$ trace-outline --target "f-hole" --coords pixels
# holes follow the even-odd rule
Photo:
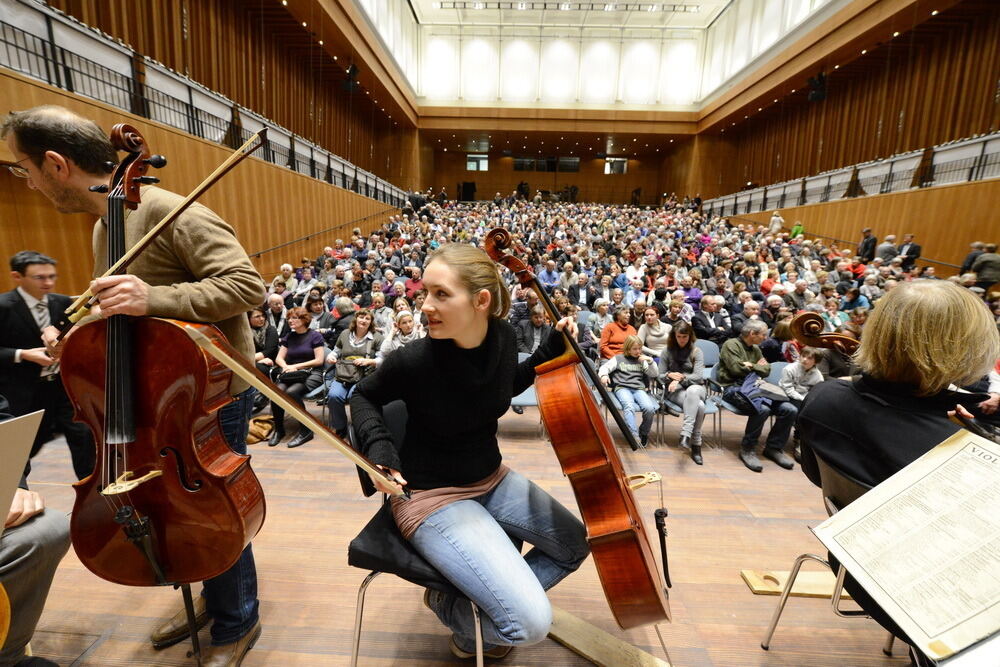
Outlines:
[[[192,483],[188,481],[183,463],[183,460],[177,450],[172,447],[166,447],[160,450],[161,457],[167,457],[168,453],[172,453],[175,459],[175,463],[179,480],[184,489],[193,492],[199,491],[203,487],[203,482],[197,479]]]

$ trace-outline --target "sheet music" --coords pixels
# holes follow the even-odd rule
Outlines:
[[[962,430],[817,527],[814,533],[869,593],[929,657],[940,660],[1000,631],[1000,446]]]

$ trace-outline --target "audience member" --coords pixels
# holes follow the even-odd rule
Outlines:
[[[622,346],[627,336],[637,336],[637,332],[630,322],[630,311],[626,306],[621,306],[613,313],[613,321],[603,328],[599,344],[600,355],[602,359],[607,360],[622,352]]]
[[[599,369],[598,374],[604,384],[610,388],[620,403],[626,421],[633,434],[643,447],[647,444],[649,435],[658,407],[657,403],[647,392],[648,380],[657,377],[657,367],[650,356],[642,354],[642,344],[637,335],[631,334],[624,339],[620,351]],[[635,419],[635,412],[642,412],[641,423],[636,426]]]
[[[664,388],[664,398],[681,407],[683,412],[683,420],[680,435],[679,446],[685,449],[690,449],[690,456],[697,465],[703,465],[702,448],[702,427],[705,415],[704,355],[695,343],[696,337],[692,326],[685,322],[680,322],[670,330],[666,349],[661,354],[658,364],[658,376]]]
[[[361,309],[355,313],[347,329],[340,334],[333,349],[325,361],[335,367],[334,380],[331,384],[327,398],[330,428],[343,439],[347,436],[347,425],[346,404],[358,383],[361,379],[375,370],[380,363],[379,353],[384,340],[382,334],[375,331],[372,312],[366,309]]]
[[[287,318],[291,331],[283,337],[275,361],[277,374],[274,379],[279,389],[301,407],[304,407],[304,397],[309,392],[322,384],[322,374],[321,370],[324,360],[324,339],[320,333],[308,327],[313,316],[304,308],[297,307],[288,311]],[[269,446],[277,446],[285,436],[285,412],[283,408],[271,400],[271,410],[274,417],[274,427],[268,443]],[[287,447],[292,448],[300,446],[313,438],[313,432],[301,424],[299,431],[293,439],[287,443]]]
[[[798,410],[788,401],[774,400],[769,406],[762,406],[753,414],[747,415],[747,423],[741,444],[740,459],[749,470],[760,473],[763,469],[755,450],[764,425],[772,414],[776,417],[765,443],[763,454],[783,468],[790,469],[794,467],[794,461],[783,452]],[[769,377],[771,365],[763,356],[759,344],[765,339],[766,327],[762,322],[749,321],[745,324],[739,336],[725,342],[720,351],[718,378],[720,384],[727,389],[731,388],[738,391],[749,374],[755,374],[761,378]]]

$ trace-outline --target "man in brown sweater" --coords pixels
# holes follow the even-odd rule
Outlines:
[[[129,268],[130,274],[96,279],[90,285],[100,302],[92,316],[128,315],[165,317],[216,324],[234,346],[252,360],[254,347],[245,312],[264,301],[264,284],[229,226],[211,211],[196,202],[153,242]],[[9,114],[0,125],[0,134],[17,161],[12,173],[27,179],[27,186],[44,194],[61,213],[88,213],[98,217],[94,227],[95,277],[106,271],[106,195],[90,189],[108,183],[105,163],[119,160],[105,133],[94,123],[62,107],[44,106]],[[204,666],[238,666],[260,634],[256,573],[252,551],[249,544],[237,562],[223,574],[204,582],[204,590],[195,602],[198,627],[213,619],[212,646],[203,659]],[[125,215],[125,247],[130,247],[182,199],[177,195],[155,187],[142,188],[141,205]],[[255,391],[237,378],[229,386],[235,400],[219,411],[220,423],[228,444],[239,454],[246,454],[246,434]],[[150,637],[158,649],[185,639],[189,633],[183,610]]]

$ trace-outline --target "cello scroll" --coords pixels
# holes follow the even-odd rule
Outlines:
[[[804,345],[821,348],[834,349],[846,355],[850,355],[854,353],[859,345],[859,341],[853,337],[837,333],[824,333],[825,322],[821,316],[812,312],[802,312],[794,317],[790,323],[791,332],[795,339]]]

